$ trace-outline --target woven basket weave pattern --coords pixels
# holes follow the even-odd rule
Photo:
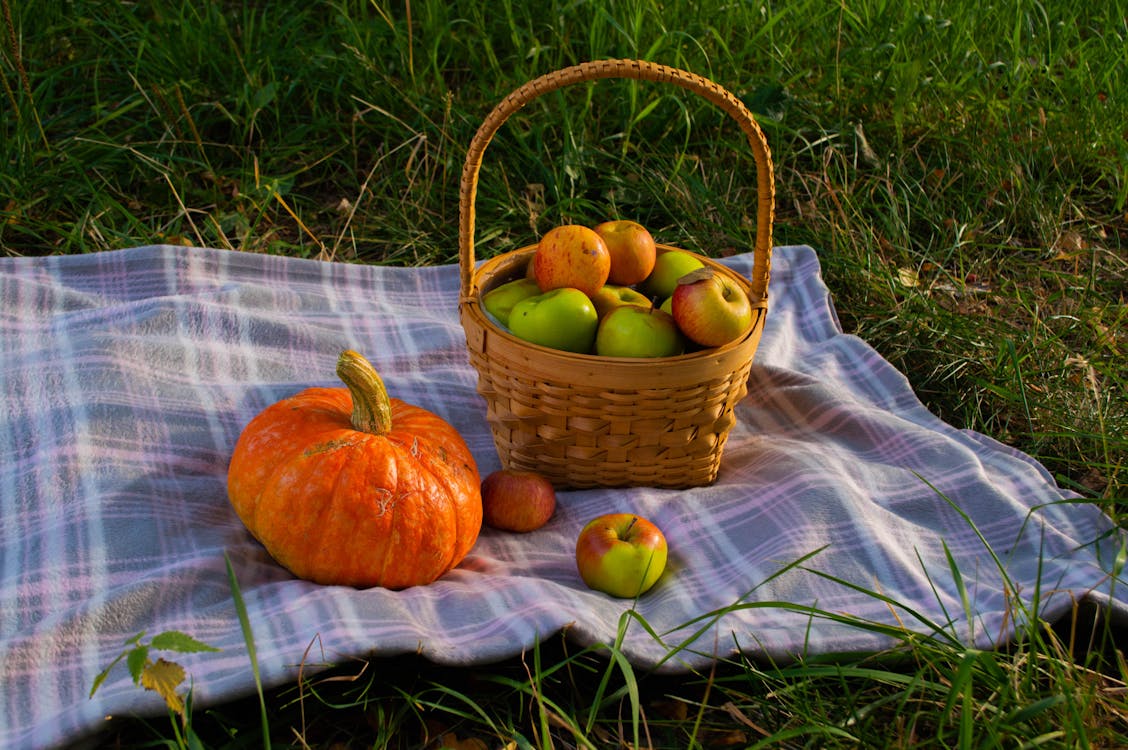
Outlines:
[[[651,486],[686,487],[708,484],[716,479],[726,438],[734,423],[734,407],[746,394],[747,377],[766,317],[774,199],[770,153],[757,124],[737,98],[714,83],[691,73],[641,61],[607,60],[573,66],[529,82],[506,97],[483,122],[469,148],[461,185],[459,230],[461,283],[460,314],[470,359],[479,376],[478,390],[488,405],[487,415],[501,462],[508,468],[538,471],[561,487]],[[702,262],[737,282],[753,302],[754,323],[744,336],[724,346],[675,357],[641,360],[569,353],[529,344],[496,327],[481,309],[480,294],[523,273],[535,246],[500,255],[476,266],[474,254],[474,206],[478,174],[486,145],[508,117],[535,98],[563,86],[606,78],[631,78],[678,85],[703,96],[732,115],[750,140],[756,161],[758,193],[756,242],[751,279],[743,278],[710,258],[699,256]],[[675,249],[660,245],[659,253]]]

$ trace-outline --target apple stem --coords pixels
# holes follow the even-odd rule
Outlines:
[[[625,539],[630,533],[634,526],[638,520],[638,516],[633,516],[623,531],[620,536]]]

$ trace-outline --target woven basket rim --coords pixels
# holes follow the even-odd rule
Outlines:
[[[481,302],[481,294],[488,290],[486,283],[478,283],[478,279],[507,278],[504,273],[491,273],[491,266],[499,265],[523,255],[530,255],[537,249],[534,244],[485,260],[475,271],[475,288],[479,291],[474,297],[461,300],[464,315],[472,315],[476,325],[489,328],[491,336],[500,337],[533,353],[538,357],[556,362],[572,362],[613,364],[617,368],[635,368],[646,371],[665,365],[691,365],[697,362],[715,361],[731,350],[741,348],[748,339],[758,335],[757,328],[763,325],[769,298],[752,299],[750,292],[751,282],[742,275],[711,258],[676,246],[659,244],[660,251],[678,251],[691,253],[741,285],[749,295],[753,314],[753,323],[737,338],[723,345],[666,357],[632,358],[570,352],[541,345],[521,339],[497,324],[485,312]]]

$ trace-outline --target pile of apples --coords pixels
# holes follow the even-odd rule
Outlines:
[[[693,348],[718,347],[739,337],[752,325],[752,307],[744,290],[728,277],[714,271],[693,254],[672,248],[660,253],[649,230],[631,220],[611,220],[592,227],[575,224],[558,226],[545,233],[538,244],[524,276],[483,293],[482,304],[489,315],[518,338],[554,349],[601,356],[642,358],[677,356]]]
[[[586,523],[578,534],[575,544],[575,562],[580,577],[589,588],[620,598],[637,598],[654,587],[666,569],[668,557],[668,542],[662,530],[647,518],[628,512],[611,512],[597,516]],[[501,469],[490,473],[482,482],[483,521],[491,527],[506,532],[525,533],[537,530],[548,523],[554,515],[557,503],[556,492],[549,480],[536,472]]]

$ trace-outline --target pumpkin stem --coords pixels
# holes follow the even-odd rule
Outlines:
[[[348,388],[353,402],[353,408],[350,421],[354,430],[378,435],[387,433],[392,427],[391,406],[385,385],[371,363],[360,354],[351,350],[345,350],[339,356],[336,368],[337,375]]]

